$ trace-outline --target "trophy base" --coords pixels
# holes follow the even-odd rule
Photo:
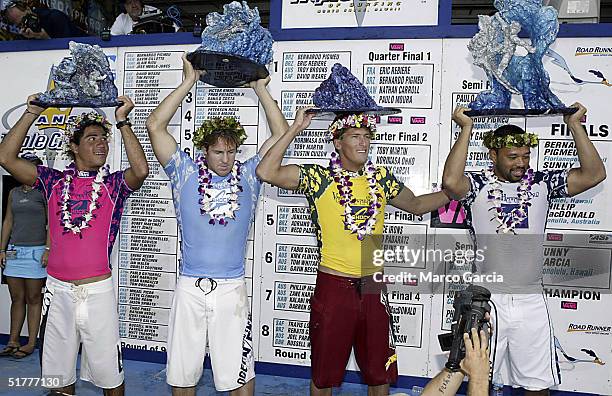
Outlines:
[[[49,101],[33,100],[28,103],[33,105],[45,108],[93,108],[116,107],[121,107],[124,103],[120,101],[111,101],[102,103],[86,102],[81,102],[77,103],[65,101]]]
[[[252,81],[262,79],[267,77],[269,73],[266,67],[247,58],[240,56],[217,52],[200,50],[197,50],[187,55],[187,59],[191,62],[195,69],[207,71],[200,78],[201,81],[207,84],[222,88],[227,88],[240,87]]]
[[[492,109],[470,110],[465,112],[464,114],[471,117],[478,116],[495,116],[518,117],[542,117],[560,115],[566,115],[575,113],[579,108],[574,107],[564,107],[564,108],[538,109]]]
[[[381,116],[397,114],[401,112],[401,109],[397,108],[387,107],[380,108],[361,108],[349,109],[327,108],[313,108],[306,110],[306,114],[315,114],[314,118],[334,118],[339,115],[350,114],[364,114],[377,116]]]

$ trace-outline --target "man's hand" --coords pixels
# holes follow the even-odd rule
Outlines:
[[[46,268],[48,263],[49,250],[45,250],[41,257],[41,266],[42,268]]]
[[[584,117],[587,111],[586,107],[584,107],[581,103],[577,102],[576,102],[569,107],[579,108],[578,109],[575,113],[566,115],[563,118],[565,123],[569,126],[577,125],[581,125],[583,117]]]
[[[465,112],[470,110],[471,109],[459,106],[458,105],[453,112],[452,116],[452,120],[456,122],[461,128],[468,127],[472,127],[473,125],[473,120],[468,116],[464,114]]]
[[[470,377],[470,381],[484,381],[488,382],[489,370],[489,358],[488,341],[489,335],[483,330],[481,330],[479,335],[474,327],[471,330],[471,339],[467,332],[463,336],[465,345],[466,355],[464,359],[460,362],[460,367],[463,372]]]
[[[39,115],[45,110],[43,107],[36,106],[32,104],[31,105],[31,101],[38,100],[40,93],[29,95],[26,101],[26,108],[28,112]]]
[[[0,268],[5,269],[6,263],[6,253],[4,252],[0,252]]]
[[[297,112],[292,127],[296,127],[300,132],[307,128],[310,124],[315,114],[313,113],[306,113],[306,110],[310,109],[308,108],[300,108]]]
[[[29,39],[49,39],[51,38],[45,30],[41,28],[41,32],[35,32],[30,29],[31,28],[21,29],[21,35]]]
[[[116,108],[115,113],[115,119],[117,122],[121,121],[125,121],[128,117],[129,114],[135,106],[132,100],[127,96],[120,96],[116,99],[123,103],[120,107]]]
[[[182,55],[183,67],[183,74],[184,80],[188,80],[195,84],[206,71],[204,70],[196,70],[191,63],[187,58],[187,51]]]
[[[252,81],[246,84],[245,83],[245,87],[249,87],[254,89],[256,92],[260,90],[265,90],[267,86],[271,80],[271,76],[269,75],[265,78],[261,79]]]

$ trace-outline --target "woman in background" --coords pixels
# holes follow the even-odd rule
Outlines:
[[[35,350],[41,316],[42,298],[42,288],[45,282],[48,253],[47,226],[47,212],[45,200],[41,193],[29,186],[23,185],[12,189],[9,193],[5,217],[3,221],[0,239],[0,264],[6,277],[11,298],[10,321],[10,336],[9,341],[5,348],[0,351],[0,356],[10,356],[20,359],[29,355]],[[27,311],[29,340],[26,345],[21,346],[19,338]],[[37,165],[42,165],[42,161],[36,156],[24,153],[23,158]]]

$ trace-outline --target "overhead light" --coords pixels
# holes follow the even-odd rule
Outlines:
[[[600,13],[600,0],[544,0],[544,5],[549,5],[558,10],[558,19],[560,23],[599,23]]]

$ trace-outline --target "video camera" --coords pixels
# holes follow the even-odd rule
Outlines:
[[[23,16],[21,23],[21,27],[24,29],[29,29],[36,33],[41,32],[40,20],[38,16],[35,13],[29,12],[27,14]]]
[[[491,308],[489,303],[491,295],[490,291],[482,286],[470,285],[465,290],[458,292],[455,296],[453,305],[454,309],[453,319],[451,329],[451,333],[437,335],[442,351],[450,351],[449,358],[445,366],[450,370],[457,371],[460,369],[460,362],[465,356],[465,346],[463,338],[464,333],[471,334],[471,328],[475,328],[479,332],[483,330],[488,334],[489,323],[485,318],[485,314],[490,312]]]

